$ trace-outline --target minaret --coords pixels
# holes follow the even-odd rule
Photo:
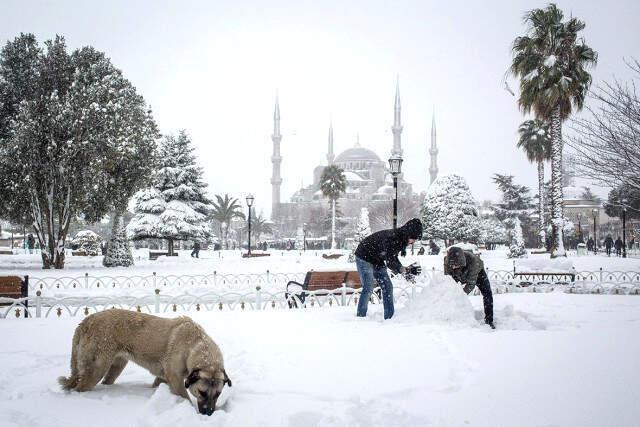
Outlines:
[[[280,202],[280,188],[282,181],[280,174],[280,166],[282,159],[280,152],[280,144],[282,137],[280,130],[280,114],[278,96],[276,96],[274,115],[273,117],[274,121],[274,126],[273,133],[271,137],[273,144],[273,153],[271,158],[272,162],[272,176],[271,180],[272,188],[272,204],[271,219],[276,220]]]
[[[431,160],[429,171],[430,175],[430,185],[436,180],[438,172],[437,161],[438,150],[436,140],[436,132],[435,115],[434,111],[432,118],[431,141],[431,145],[429,151],[430,156]]]
[[[403,128],[401,121],[401,110],[399,88],[399,79],[397,79],[395,99],[394,106],[394,122],[392,127],[393,137],[393,144],[392,155],[397,155],[402,156],[401,139],[401,135]]]
[[[334,154],[334,147],[333,132],[332,123],[330,120],[330,125],[328,139],[328,148],[327,159],[328,165],[332,165],[334,161],[335,157]]]

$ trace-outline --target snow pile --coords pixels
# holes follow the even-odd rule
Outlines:
[[[396,313],[397,320],[415,323],[443,323],[470,326],[478,326],[475,316],[475,311],[468,297],[463,291],[461,286],[450,277],[440,273],[436,273],[430,284],[403,308]]]

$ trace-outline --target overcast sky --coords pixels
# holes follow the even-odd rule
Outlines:
[[[153,107],[154,115],[163,134],[185,128],[192,135],[211,193],[255,194],[258,209],[270,214],[271,136],[275,93],[279,93],[282,122],[282,201],[287,201],[295,190],[312,182],[312,167],[326,163],[328,124],[333,120],[336,154],[354,145],[359,133],[361,145],[372,149],[386,162],[392,147],[393,104],[396,76],[399,75],[404,130],[402,137],[405,176],[418,192],[428,187],[428,149],[432,112],[436,112],[440,174],[460,174],[466,178],[477,200],[498,198],[490,176],[496,172],[516,175],[517,181],[535,187],[536,170],[515,147],[518,125],[524,120],[513,97],[503,89],[503,80],[511,59],[510,42],[525,31],[521,18],[526,10],[544,6],[547,2],[527,1],[474,2],[464,1],[315,1],[262,2],[246,1],[52,1],[2,0],[0,8],[0,39],[4,42],[22,32],[35,32],[40,42],[61,33],[73,49],[87,44],[105,52]],[[623,57],[640,57],[640,1],[575,1],[557,2],[564,11],[586,21],[585,41],[599,53],[599,64],[593,72],[594,80],[629,77]],[[509,77],[510,86],[517,91],[517,83]]]

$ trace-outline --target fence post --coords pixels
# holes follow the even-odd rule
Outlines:
[[[217,271],[215,271],[213,272],[214,278],[214,286],[217,285]]]
[[[85,272],[84,279],[85,285],[85,289],[88,289],[89,288],[88,279],[88,272]]]
[[[257,310],[261,310],[262,301],[261,294],[261,288],[258,284],[258,286],[256,286],[256,308]]]
[[[434,280],[436,271],[435,266],[432,266],[431,281],[433,281]]]
[[[269,285],[270,283],[270,272],[267,268],[266,273],[266,284]]]
[[[411,300],[413,301],[415,299],[415,295],[416,283],[412,283],[411,286]]]
[[[151,274],[153,274],[152,278],[153,284],[153,288],[155,289],[157,288],[156,283],[156,273],[155,271]]]
[[[344,306],[346,305],[346,283],[342,283],[341,296],[341,305]]]
[[[42,305],[41,300],[41,292],[39,289],[36,293],[36,318],[41,318],[41,309]]]
[[[160,291],[161,290],[156,288],[154,292],[155,292],[155,312],[157,315],[160,311],[160,295],[159,297]]]
[[[603,269],[604,268],[600,267],[600,275],[599,273],[600,279],[601,284],[603,281]]]

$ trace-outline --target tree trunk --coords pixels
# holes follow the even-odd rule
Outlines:
[[[332,199],[332,240],[331,249],[336,249],[335,234],[335,199]]]
[[[552,112],[550,132],[552,141],[551,178],[552,187],[551,204],[551,210],[553,227],[552,242],[552,249],[551,258],[562,257],[566,257],[566,252],[564,248],[563,237],[564,220],[563,213],[562,161],[563,144],[561,130],[560,104],[555,106]]]
[[[538,173],[539,195],[539,203],[538,207],[539,221],[539,230],[540,248],[544,248],[546,239],[546,230],[544,216],[544,161],[538,161]]]
[[[174,243],[173,239],[168,239],[168,256],[173,256],[174,252]]]

